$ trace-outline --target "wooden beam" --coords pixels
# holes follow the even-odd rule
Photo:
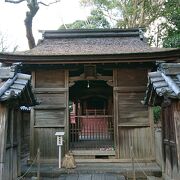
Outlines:
[[[118,124],[118,127],[125,127],[129,128],[130,127],[150,127],[150,123],[149,122],[147,123],[132,123],[134,124],[126,123],[122,123]]]
[[[55,109],[53,110],[57,109],[62,110],[60,109],[65,109],[66,108],[66,104],[59,104],[57,105],[39,105],[34,107],[34,109],[45,109],[43,110],[50,109]]]
[[[123,92],[145,92],[147,87],[145,86],[128,86],[126,87],[114,87],[114,91]]]
[[[68,89],[68,87],[64,88],[36,88],[34,89],[34,93],[39,94],[44,94],[42,93],[51,94],[62,93],[67,91]]]
[[[64,125],[35,125],[34,128],[64,128],[66,126]]]

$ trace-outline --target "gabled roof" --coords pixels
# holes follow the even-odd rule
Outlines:
[[[157,71],[148,73],[148,77],[149,81],[148,84],[148,88],[146,92],[145,103],[146,104],[154,105],[155,103],[156,96],[162,97],[163,98],[167,98],[180,99],[180,63],[163,63],[161,64],[160,64]]]
[[[11,62],[20,61],[27,64],[62,64],[89,63],[104,63],[139,62],[154,62],[158,60],[164,60],[173,61],[180,57],[180,49],[164,48],[155,48],[148,46],[144,37],[141,29],[87,29],[71,30],[67,30],[49,31],[42,31],[43,38],[39,41],[38,45],[34,48],[30,50],[22,52],[8,53],[0,53],[0,61],[8,63]]]
[[[0,78],[1,79],[0,86],[0,102],[10,101],[14,99],[18,99],[19,101],[19,105],[31,106],[36,104],[36,100],[32,92],[32,89],[30,81],[31,79],[31,75],[29,75],[21,73],[13,72],[14,68],[1,67],[0,70],[2,70],[6,69],[6,77],[2,76]],[[8,79],[7,76],[9,73],[10,77]],[[8,73],[7,69],[11,71]],[[12,75],[13,73],[13,77]]]
[[[168,49],[159,48],[155,48],[149,47],[145,40],[143,36],[142,30],[138,29],[129,29],[125,30],[119,29],[113,29],[105,30],[70,30],[48,31],[43,31],[43,40],[39,41],[39,44],[34,48],[28,51],[23,52],[22,54],[31,55],[89,55],[100,55],[117,54],[146,53],[150,52],[163,51]]]

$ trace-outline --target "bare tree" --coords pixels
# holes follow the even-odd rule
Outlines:
[[[0,52],[4,52],[8,49],[7,40],[6,36],[2,33],[0,31]]]
[[[37,13],[39,9],[39,5],[42,4],[40,5],[48,6],[55,3],[60,2],[60,0],[56,0],[47,4],[41,1],[35,0],[5,0],[5,2],[16,4],[21,4],[19,3],[26,2],[27,4],[27,6],[29,10],[26,12],[26,16],[24,21],[26,30],[26,35],[28,42],[29,48],[31,49],[35,47],[36,46],[34,36],[33,37],[32,27],[33,19]]]
[[[5,33],[0,31],[0,50],[1,54],[3,52],[11,51],[9,52],[14,52],[18,49],[18,45],[14,44],[15,43],[8,42],[8,37]]]

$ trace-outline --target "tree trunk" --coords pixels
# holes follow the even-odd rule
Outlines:
[[[32,17],[30,12],[27,12],[26,15],[25,22],[24,20],[26,31],[26,35],[28,42],[29,48],[31,49],[35,47],[36,45],[35,46],[35,41],[32,31],[32,23],[33,17]]]
[[[28,13],[27,11],[26,13],[26,17],[24,22],[25,24],[26,31],[26,35],[28,42],[29,48],[31,49],[35,47],[36,46],[35,41],[32,30],[32,25],[34,16],[35,16],[39,9],[39,7],[37,1],[38,0],[34,1],[33,1],[27,4],[27,5],[29,9]]]

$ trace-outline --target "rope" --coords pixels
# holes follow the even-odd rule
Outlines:
[[[17,179],[17,180],[21,180],[22,179],[27,175],[34,164],[37,157],[37,153],[33,161],[30,166],[24,174],[18,178]]]

